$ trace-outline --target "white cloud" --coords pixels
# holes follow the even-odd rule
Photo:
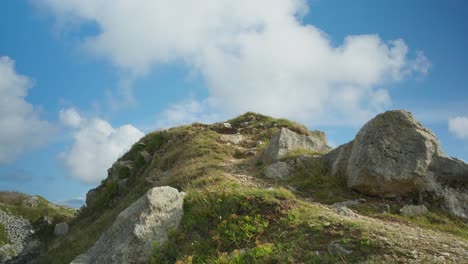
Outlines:
[[[70,109],[63,109],[59,111],[59,118],[62,123],[70,127],[75,128],[79,127],[82,121],[81,117],[77,111],[73,108],[68,108]]]
[[[456,117],[454,118],[450,118],[449,121],[449,131],[451,132],[457,137],[461,139],[468,139],[468,117]]]
[[[32,86],[32,82],[28,77],[18,74],[15,69],[15,62],[8,57],[0,57],[0,152],[0,163],[8,163],[14,161],[21,153],[39,146],[45,143],[53,131],[53,126],[39,117],[39,110],[25,100],[28,93],[28,89]]]
[[[100,30],[96,35],[86,37],[82,43],[91,53],[107,59],[120,68],[126,69],[136,75],[147,73],[154,64],[183,62],[201,75],[207,83],[209,94],[208,100],[218,101],[218,112],[238,113],[250,110],[277,116],[290,117],[297,120],[318,123],[335,119],[339,122],[358,123],[368,119],[381,109],[388,107],[390,100],[389,93],[382,86],[408,78],[416,73],[427,74],[429,62],[422,52],[417,52],[415,59],[408,59],[409,49],[402,39],[385,42],[377,35],[362,35],[348,36],[341,45],[333,46],[324,32],[312,25],[304,25],[299,18],[307,12],[308,7],[305,0],[242,0],[232,1],[224,0],[174,1],[150,0],[126,1],[122,0],[41,0],[45,5],[51,9],[61,23],[72,22],[76,24],[94,22]]]
[[[164,111],[158,116],[158,120],[156,124],[156,128],[169,128],[182,125],[198,122],[204,123],[208,124],[217,121],[222,120],[227,117],[220,114],[215,111],[216,107],[214,102],[209,100],[199,101],[193,99],[170,105],[165,111]]]
[[[94,184],[107,177],[106,171],[109,167],[137,141],[143,136],[142,132],[131,125],[124,125],[115,129],[107,121],[97,118],[87,119],[83,118],[73,109],[60,110],[60,118],[64,124],[71,125],[74,129],[74,143],[68,151],[61,153],[61,157],[74,178],[86,183]],[[79,120],[81,122],[69,122]]]

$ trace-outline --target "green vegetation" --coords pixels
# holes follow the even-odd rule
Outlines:
[[[392,201],[386,201],[392,209],[390,213],[382,212],[383,211],[372,203],[373,202],[351,206],[351,208],[364,215],[392,222],[397,222],[438,231],[450,233],[461,238],[468,240],[468,223],[459,218],[453,216],[439,208],[433,207],[429,208],[429,213],[424,216],[410,217],[398,213],[398,211],[404,204],[400,202]]]
[[[285,127],[297,133],[305,135],[311,135],[316,134],[325,135],[321,132],[317,131],[311,131],[307,128],[300,124],[286,119],[278,119],[271,117],[252,112],[248,112],[238,117],[230,120],[226,121],[232,124],[231,125],[235,127],[239,127],[244,122],[249,122],[248,128],[259,128],[263,129],[280,128]]]
[[[330,175],[327,163],[325,160],[317,159],[312,159],[305,163],[295,171],[290,179],[286,180],[286,183],[294,187],[305,196],[313,198],[313,200],[326,204],[331,204],[333,203],[356,198],[357,194],[350,191],[346,186],[345,179],[335,176]]]
[[[281,158],[281,161],[287,161],[292,160],[300,156],[304,156],[302,155],[309,156],[314,156],[318,155],[320,156],[324,154],[314,151],[313,151],[309,149],[297,148],[289,151],[288,152],[285,156]]]
[[[408,258],[399,246],[390,246],[376,237],[380,236],[395,240],[395,245],[403,243],[401,237],[395,238],[374,220],[341,217],[328,207],[310,201],[326,204],[361,198],[361,195],[348,189],[343,178],[330,176],[326,161],[319,159],[309,159],[296,169],[290,179],[279,182],[269,182],[263,179],[255,179],[263,183],[258,185],[240,180],[233,174],[261,175],[264,166],[256,163],[258,156],[244,158],[245,149],[256,147],[259,154],[266,145],[257,142],[267,142],[279,128],[286,127],[300,134],[325,136],[319,131],[310,131],[297,123],[282,119],[276,119],[250,112],[228,121],[246,137],[245,146],[235,146],[222,143],[216,126],[194,124],[151,133],[140,140],[118,161],[133,161],[133,168],[118,172],[121,179],[115,180],[107,179],[97,187],[95,202],[81,209],[78,215],[71,223],[68,235],[47,241],[48,252],[42,256],[37,263],[68,263],[89,248],[112,223],[120,212],[126,208],[152,187],[168,185],[186,192],[183,216],[180,229],[172,231],[166,244],[155,244],[151,263],[361,263],[392,263],[384,255]],[[432,213],[424,217],[410,218],[399,215],[397,211],[402,205],[403,201],[390,201],[366,196],[367,203],[352,208],[357,212],[374,218],[452,233],[466,240],[467,224],[431,208]],[[340,257],[330,253],[327,247],[332,242],[354,251],[352,254]],[[290,161],[302,155],[317,155],[308,151],[297,149],[290,152],[284,160]],[[383,213],[378,203],[390,203],[391,213]],[[152,162],[146,162],[141,155],[142,150],[153,156]],[[128,182],[124,188],[119,188],[122,178]],[[293,192],[280,186],[292,187]],[[244,122],[249,122],[248,126],[240,126]]]
[[[0,209],[11,214],[15,216],[22,217],[32,223],[36,222],[41,216],[49,217],[57,221],[63,221],[74,216],[75,210],[67,207],[59,206],[52,204],[45,199],[39,196],[35,205],[31,206],[23,203],[26,196],[22,197],[23,198],[12,200],[0,200]]]
[[[362,228],[327,214],[322,207],[310,205],[299,200],[290,192],[284,189],[273,189],[269,190],[233,185],[227,186],[213,186],[206,190],[190,190],[184,204],[184,214],[180,229],[172,233],[168,242],[155,248],[152,263],[299,263],[303,262],[322,263],[334,263],[340,259],[328,254],[327,243],[345,241],[348,248],[360,252],[343,258],[352,262],[365,259],[370,255],[378,254],[382,249],[382,245],[369,237],[366,228]]]
[[[11,241],[9,241],[7,233],[3,225],[0,222],[0,246],[5,245],[3,244],[7,244]]]

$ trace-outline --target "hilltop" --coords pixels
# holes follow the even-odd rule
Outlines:
[[[468,258],[468,228],[466,214],[468,167],[464,162],[445,156],[434,133],[424,127],[406,111],[391,111],[379,115],[364,126],[353,141],[333,150],[328,146],[325,133],[311,130],[300,124],[284,119],[278,119],[255,113],[248,113],[225,122],[208,125],[199,123],[153,132],[142,138],[108,170],[108,177],[96,188],[88,192],[85,205],[76,216],[67,220],[70,228],[66,235],[52,237],[35,263],[116,263],[125,261],[132,263],[395,263],[421,262],[461,263]]]

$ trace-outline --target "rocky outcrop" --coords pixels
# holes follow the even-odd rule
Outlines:
[[[412,205],[407,205],[409,206],[404,206],[400,211],[403,215],[410,216],[410,217],[426,215],[429,212],[426,206],[424,205],[418,205],[420,206]]]
[[[124,160],[126,161],[118,161],[114,163],[110,169],[108,169],[108,179],[114,180],[116,181],[129,177],[131,172],[133,168],[133,162],[129,160]]]
[[[0,263],[2,263],[12,259],[22,252],[28,243],[29,237],[33,232],[33,229],[31,225],[27,220],[13,216],[1,210],[0,211],[0,222],[3,226],[7,234],[10,243],[7,244],[0,247]]]
[[[308,150],[319,153],[323,153],[328,152],[331,148],[327,144],[326,140],[324,136],[316,136],[312,135],[308,136],[304,135],[301,135],[286,128],[282,128],[273,136],[261,157],[261,161],[265,163],[273,163],[286,156],[289,151],[296,149],[303,149]]]
[[[265,170],[265,177],[271,179],[278,179],[280,180],[288,178],[291,174],[292,171],[289,165],[285,162],[277,162],[273,164],[268,166]]]
[[[457,216],[468,217],[468,202],[466,186],[468,182],[468,165],[460,160],[447,157],[442,150],[439,140],[431,131],[423,126],[407,111],[397,110],[399,111],[389,111],[378,115],[363,126],[352,142],[345,144],[330,152],[325,157],[329,162],[332,174],[346,177],[348,187],[370,195],[387,196],[393,197],[420,194],[427,191],[442,201],[442,206]]]
[[[106,230],[95,244],[85,253],[77,257],[72,263],[78,264],[91,263],[146,263],[149,261],[154,243],[162,244],[166,241],[170,230],[178,227],[183,213],[183,201],[184,193],[180,192],[176,189],[169,187],[155,187],[149,191],[129,207],[120,213],[112,225]]]
[[[60,223],[55,225],[54,230],[54,235],[57,236],[63,236],[67,234],[69,229],[69,227],[68,223],[64,222],[62,222]]]

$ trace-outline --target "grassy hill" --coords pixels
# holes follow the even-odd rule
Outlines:
[[[152,187],[169,185],[187,193],[184,204],[184,214],[180,229],[172,231],[169,239],[164,245],[155,245],[152,259],[147,261],[154,263],[405,263],[412,261],[427,262],[441,261],[459,263],[468,258],[468,227],[466,222],[448,215],[437,208],[430,208],[431,213],[425,216],[411,218],[400,215],[398,211],[403,205],[413,202],[404,199],[394,200],[365,196],[347,189],[343,179],[330,176],[326,165],[318,160],[294,172],[290,179],[283,181],[268,180],[263,178],[264,164],[258,161],[259,156],[273,134],[283,126],[301,134],[325,136],[321,131],[311,131],[296,123],[282,119],[277,119],[253,113],[247,113],[229,121],[233,128],[229,129],[218,124],[211,125],[195,124],[150,133],[134,145],[131,150],[120,158],[120,162],[131,161],[132,166],[121,168],[117,178],[107,178],[96,188],[94,202],[80,210],[78,216],[71,221],[70,231],[67,236],[56,238],[49,243],[47,253],[39,259],[37,263],[68,263],[92,246],[106,228],[110,226],[118,214]],[[359,199],[360,203],[350,206],[354,211],[341,212],[333,208],[332,203]],[[244,137],[237,145],[222,139],[222,135],[234,130]],[[339,255],[336,248],[341,247],[353,253]],[[288,155],[287,159],[293,159],[304,152],[296,151]]]

